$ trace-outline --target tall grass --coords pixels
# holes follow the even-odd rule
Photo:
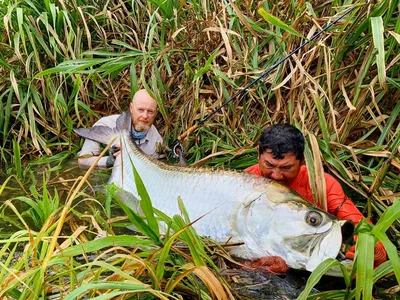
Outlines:
[[[19,197],[8,200],[1,206],[0,210],[10,215],[14,213],[21,224],[21,229],[0,240],[0,298],[24,299],[51,298],[76,299],[86,298],[91,299],[111,299],[128,297],[170,299],[199,296],[203,299],[234,299],[227,283],[219,273],[212,257],[215,251],[210,251],[208,242],[203,241],[192,228],[188,219],[177,216],[169,217],[159,212],[159,218],[166,228],[170,228],[164,235],[160,234],[154,214],[139,215],[130,209],[119,200],[120,192],[110,185],[104,198],[110,198],[121,206],[136,227],[141,231],[136,234],[115,234],[114,230],[118,230],[119,225],[114,214],[117,210],[113,209],[113,213],[106,218],[106,208],[89,196],[82,190],[80,195],[67,212],[56,209],[49,211],[45,219],[41,208],[47,210],[58,204],[58,193],[50,193],[46,185],[40,190],[31,188],[32,194],[24,198]],[[143,197],[141,204],[143,211],[154,210],[145,190],[143,186],[138,190]],[[97,206],[93,215],[79,213],[77,208],[88,204]],[[27,214],[21,213],[15,204],[22,199],[30,208]],[[70,194],[74,195],[74,190],[85,178],[79,179],[70,186]],[[37,215],[41,217],[42,224],[38,227],[30,227],[29,223],[38,220]],[[181,202],[182,215],[187,215]],[[30,196],[36,200],[30,202]],[[53,242],[57,247],[52,249]],[[44,203],[50,204],[43,208]]]
[[[269,67],[323,27],[352,7],[357,7],[350,15],[280,66],[261,83],[254,86],[243,96],[225,107],[182,141],[190,163],[200,165],[205,163],[221,167],[244,168],[256,162],[255,143],[265,125],[281,122],[288,122],[300,128],[307,138],[306,160],[313,182],[318,182],[318,174],[325,170],[336,176],[357,198],[357,202],[369,218],[380,218],[400,195],[399,188],[400,102],[399,60],[400,24],[398,1],[384,0],[376,3],[337,0],[324,2],[282,1],[127,1],[7,1],[0,2],[2,40],[0,44],[0,171],[27,180],[27,171],[35,158],[42,157],[37,163],[60,162],[78,150],[80,143],[71,133],[73,127],[89,126],[101,116],[125,110],[135,90],[144,87],[152,91],[159,104],[160,115],[156,122],[167,145],[198,122]],[[386,231],[399,249],[399,221],[395,219]],[[319,183],[313,187],[323,204],[324,192]]]

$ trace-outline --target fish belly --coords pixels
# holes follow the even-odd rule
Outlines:
[[[181,198],[192,222],[201,217],[193,226],[200,235],[209,236],[220,242],[224,242],[228,240],[237,241],[241,239],[234,228],[237,212],[243,201],[252,189],[251,179],[243,180],[238,174],[232,173],[215,172],[211,171],[198,173],[187,171],[180,172],[174,169],[161,168],[156,164],[141,159],[130,154],[130,159],[117,160],[110,181],[115,183],[123,189],[131,193],[140,200],[135,184],[132,164],[134,165],[144,184],[154,207],[171,217],[180,213],[178,205],[178,198]]]

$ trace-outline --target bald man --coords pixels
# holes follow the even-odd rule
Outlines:
[[[157,102],[151,97],[145,89],[143,89],[136,92],[130,105],[129,112],[125,112],[126,114],[130,113],[131,117],[131,136],[141,150],[148,155],[154,158],[159,158],[159,154],[157,152],[158,145],[163,143],[163,141],[161,136],[153,124],[153,123],[158,112]],[[96,161],[102,150],[100,144],[91,140],[86,139],[80,152],[78,162],[81,167],[90,167]],[[111,115],[100,119],[92,126],[107,126],[112,128],[116,128],[116,120],[121,115]],[[112,153],[107,157],[103,157],[98,161],[97,166],[104,167],[112,167],[115,161],[115,157],[121,153],[119,152]]]

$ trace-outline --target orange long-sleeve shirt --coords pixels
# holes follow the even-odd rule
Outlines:
[[[351,200],[351,199],[347,197],[338,181],[330,175],[325,173],[327,204],[328,212],[336,216],[341,219],[345,219],[353,221],[355,225],[359,223],[363,216]],[[288,187],[295,191],[308,201],[315,204],[316,203],[309,180],[307,167],[303,164],[300,169],[299,173],[293,182]],[[261,176],[262,176],[261,172],[259,168],[259,163],[244,170],[246,172]]]
[[[361,220],[364,217],[351,200],[351,199],[347,197],[338,181],[330,175],[325,173],[326,190],[327,200],[327,206],[328,212],[336,216],[341,219],[352,220],[356,226]],[[299,173],[293,182],[288,187],[295,191],[308,201],[315,204],[315,200],[313,194],[309,180],[307,167],[303,164],[300,169]],[[386,261],[386,251],[382,243],[379,240],[375,247],[374,260],[374,266],[376,267]],[[255,175],[262,176],[261,172],[259,168],[259,163],[245,169],[244,171]],[[346,257],[352,259],[354,258],[354,245],[348,253],[346,253]]]

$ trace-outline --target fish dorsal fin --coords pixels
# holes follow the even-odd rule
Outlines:
[[[129,132],[131,128],[131,116],[130,112],[124,112],[117,118],[116,123],[116,130],[119,131],[127,131]]]
[[[89,139],[102,144],[107,145],[116,134],[117,132],[116,130],[107,126],[94,126],[90,128],[83,128],[73,129],[75,133],[82,137],[86,139]]]

